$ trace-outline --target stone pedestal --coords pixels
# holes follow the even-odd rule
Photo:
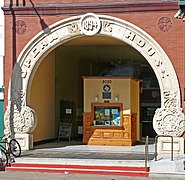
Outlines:
[[[171,154],[171,138],[169,137],[159,137],[158,140],[157,146],[157,150],[158,154]],[[174,154],[184,154],[184,138],[180,137],[173,137],[173,150]]]
[[[15,136],[16,140],[20,143],[21,149],[22,150],[28,150],[33,149],[33,135],[31,134],[15,134]]]

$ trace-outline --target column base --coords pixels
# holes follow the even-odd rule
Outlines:
[[[33,149],[33,135],[31,134],[15,134],[15,136],[16,140],[20,143],[21,149],[22,150],[28,150]]]

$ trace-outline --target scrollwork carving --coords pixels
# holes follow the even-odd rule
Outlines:
[[[14,133],[27,133],[32,132],[35,126],[36,118],[35,119],[35,114],[34,110],[27,106],[25,106],[21,108],[21,111],[18,111],[18,109],[11,108],[9,107],[6,112],[5,115],[4,121],[5,127],[5,134]]]
[[[79,33],[79,27],[77,22],[75,22],[70,25],[68,27],[70,33]]]
[[[168,109],[171,108],[169,109],[173,109],[178,108],[177,103],[178,105],[178,101],[177,94],[178,96],[178,91],[173,91],[173,92],[169,90],[170,91],[164,91],[163,93],[164,101],[163,106]]]
[[[112,33],[113,29],[113,25],[112,27],[113,23],[106,21],[102,21],[102,31],[109,32],[107,33]]]

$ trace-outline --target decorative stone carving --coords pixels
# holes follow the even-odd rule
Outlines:
[[[158,26],[160,30],[164,32],[168,32],[172,27],[172,22],[170,18],[168,17],[161,17],[158,21]]]
[[[162,104],[163,107],[167,109],[176,109],[178,108],[178,104],[181,102],[178,102],[179,97],[178,99],[177,95],[178,97],[178,93],[177,89],[176,91],[169,90],[167,91],[167,90],[162,93],[163,99],[164,100]]]
[[[185,131],[185,124],[184,113],[183,115],[182,110],[179,106],[180,102],[179,101],[178,94],[178,90],[165,90],[161,95],[163,101],[161,105],[162,107],[157,109],[154,116],[153,125],[155,130],[157,134],[162,135],[181,136]]]
[[[97,34],[100,30],[101,26],[101,23],[99,18],[96,14],[90,13],[88,13],[83,16],[82,17],[80,20],[80,27],[81,33],[85,35],[90,36]]]
[[[25,33],[26,31],[26,25],[25,21],[19,20],[17,20],[16,23],[16,33],[20,35]]]
[[[79,27],[77,22],[72,23],[69,27],[68,25],[69,31],[71,33],[78,33],[79,31]]]
[[[18,109],[14,109],[14,107],[9,106],[5,114],[4,122],[5,128],[5,134],[13,133],[13,134],[17,133],[18,134],[23,133],[27,133],[32,132],[35,126],[36,126],[36,122],[35,112],[30,107],[26,106],[22,107],[20,112]]]
[[[171,108],[172,109],[164,108],[158,108],[155,113],[153,123],[154,130],[155,130],[157,134],[162,135],[169,135],[178,137],[182,135],[185,131],[185,124],[184,115],[181,111],[181,109]]]
[[[113,25],[112,27],[113,23],[106,21],[102,21],[102,31],[109,32],[107,33],[112,33],[113,29]]]

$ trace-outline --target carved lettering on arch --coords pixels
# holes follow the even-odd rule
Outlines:
[[[169,75],[166,69],[162,69],[161,72],[161,77],[164,78],[169,76]]]
[[[28,74],[27,70],[22,70],[21,75],[22,78],[27,78],[27,74]]]
[[[79,22],[81,34],[87,35],[88,36],[92,36],[96,34],[100,31],[101,27],[101,23],[99,18],[96,14],[92,13],[88,13],[83,16],[81,18]]]
[[[31,64],[31,59],[29,58],[30,59],[26,59],[24,62],[24,66],[28,68],[30,68]]]
[[[36,58],[37,58],[37,56],[41,53],[38,47],[35,47],[32,52],[33,53],[33,57]]]
[[[49,43],[47,39],[48,38],[45,38],[37,44],[36,45],[31,52],[31,56],[35,59],[38,59],[43,53],[44,52],[48,49],[49,49],[50,45],[49,47]]]
[[[139,40],[136,44],[140,47],[143,48],[146,44],[146,42],[144,40],[140,39]]]
[[[154,60],[156,66],[158,67],[162,66],[163,62],[162,60],[157,58],[157,59]]]
[[[48,47],[49,43],[46,41],[42,41],[41,44],[41,50],[43,50]]]
[[[154,48],[150,47],[147,51],[147,52],[149,56],[153,56],[155,53],[155,52]]]
[[[134,41],[135,37],[136,39],[136,34],[133,32],[127,29],[125,33],[125,38],[126,38],[131,41]]]
[[[28,56],[23,63],[21,70],[21,77],[25,79],[29,76],[28,75],[35,63],[36,62],[34,58],[30,56]]]
[[[57,33],[58,32],[53,32],[53,33],[49,35],[46,37],[50,45],[51,46],[52,46],[58,43],[59,41],[60,43],[60,39]]]

